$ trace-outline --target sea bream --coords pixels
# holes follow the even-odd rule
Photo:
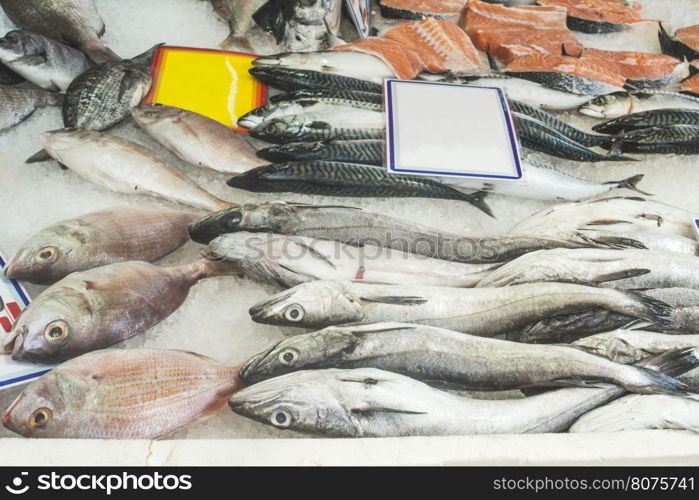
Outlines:
[[[180,307],[187,297],[190,289],[200,280],[233,272],[228,264],[200,260],[190,264],[173,267],[163,267],[144,262],[120,262],[80,272],[72,273],[45,290],[24,310],[4,342],[3,348],[12,354],[12,359],[42,362],[54,362],[67,359],[121,342],[144,331],[162,321]]]
[[[272,143],[299,142],[309,142],[339,140],[383,139],[385,124],[384,112],[368,109],[355,108],[339,110],[323,106],[321,111],[310,111],[304,113],[273,118],[256,126],[249,131],[250,137]]]
[[[382,85],[380,84],[360,79],[337,75],[320,71],[300,70],[292,68],[276,67],[253,67],[248,71],[253,77],[274,88],[289,91],[305,90],[307,89],[325,91],[349,91],[368,92],[378,94],[382,93]]]
[[[629,29],[629,25],[645,20],[640,11],[633,3],[624,1],[592,0],[537,0],[537,4],[548,6],[558,6],[565,7],[567,11],[567,26],[573,30],[592,34],[617,32]]]
[[[158,439],[173,433],[186,426],[210,417],[224,407],[229,397],[242,387],[235,367],[227,367],[201,355],[185,351],[157,349],[110,349],[87,354],[63,364],[29,384],[3,413],[2,422],[6,428],[25,437],[38,438],[99,439]]]
[[[679,59],[684,59],[691,60],[699,58],[699,24],[682,28],[676,31],[673,37],[669,34],[660,22],[658,35],[661,47],[663,52]]]
[[[270,379],[242,390],[230,399],[229,404],[234,412],[280,429],[287,429],[333,437],[451,436],[457,435],[538,433],[563,432],[578,418],[593,409],[623,395],[626,391],[613,385],[597,388],[566,388],[520,399],[490,400],[474,399],[433,388],[422,382],[397,374],[373,368],[360,368],[352,370],[334,369],[300,371]],[[662,371],[672,376],[692,368],[698,361],[692,352],[673,351],[664,356],[646,361],[644,367]]]
[[[98,11],[94,0],[0,0],[0,5],[13,23],[23,29],[75,46],[84,52],[96,63],[120,60],[119,56],[105,46],[101,39],[105,31],[105,25]]]
[[[699,109],[699,98],[681,93],[665,91],[645,91],[620,92],[596,97],[578,108],[580,113],[595,118],[614,119],[622,116],[645,111],[665,109]]]
[[[47,90],[65,92],[74,79],[92,66],[84,54],[78,50],[46,37],[26,31],[15,30],[8,33],[0,40],[0,61],[17,73],[36,85]]]
[[[210,0],[212,5],[221,18],[227,22],[230,30],[230,34],[221,44],[222,47],[227,48],[234,45],[241,45],[251,47],[247,37],[248,33],[254,25],[253,14],[266,3],[267,0]]]
[[[188,241],[187,225],[201,217],[200,213],[145,206],[123,206],[92,212],[81,216],[52,224],[31,237],[23,244],[4,269],[5,275],[11,279],[47,284],[54,283],[71,273],[122,261],[153,261],[177,249]]]
[[[344,197],[395,197],[400,198],[409,197],[457,200],[467,202],[492,217],[493,213],[485,200],[486,193],[482,192],[467,194],[424,176],[392,175],[387,170],[368,165],[316,160],[280,163],[256,168],[228,180],[227,184],[232,187],[254,192],[287,192]]]
[[[44,147],[52,157],[82,177],[108,190],[129,194],[144,194],[158,197],[209,211],[220,210],[233,204],[219,199],[201,188],[170,163],[159,157],[152,151],[138,144],[110,134],[79,129],[63,129],[42,134],[41,140]]]
[[[676,382],[664,375],[642,368],[615,363],[601,357],[567,346],[532,345],[474,336],[433,327],[403,323],[378,323],[364,326],[331,327],[315,332],[293,336],[279,342],[248,360],[241,369],[240,375],[246,385],[300,370],[313,370],[329,368],[375,368],[401,374],[419,380],[475,390],[505,390],[532,387],[588,386],[600,382],[618,385],[631,392],[647,394],[676,392],[672,387]]]
[[[535,283],[502,288],[459,288],[426,286],[386,285],[356,281],[315,281],[302,284],[253,305],[249,311],[252,320],[258,323],[303,328],[321,328],[352,323],[365,324],[388,321],[398,321],[428,325],[481,336],[493,337],[513,331],[539,320],[567,313],[604,309],[663,324],[671,309],[664,302],[633,292],[562,283]]]
[[[10,128],[24,121],[36,111],[39,107],[54,106],[62,106],[64,98],[64,95],[42,90],[0,85],[0,131]]]
[[[316,280],[363,280],[407,285],[417,283],[433,286],[471,287],[485,277],[498,264],[469,264],[429,258],[369,244],[359,247],[339,242],[297,236],[266,233],[237,232],[219,236],[210,243],[207,256],[231,262],[246,277],[286,288]]]
[[[291,161],[312,160],[325,160],[381,166],[383,162],[384,146],[384,140],[370,140],[345,140],[322,142],[295,142],[272,146],[258,150],[257,155],[262,158],[275,163]]]
[[[160,144],[186,163],[230,174],[238,174],[266,163],[256,156],[255,149],[242,134],[234,131],[219,122],[197,113],[174,107],[157,104],[138,106],[130,111],[135,122]]]

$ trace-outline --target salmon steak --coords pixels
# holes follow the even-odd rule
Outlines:
[[[359,39],[350,43],[333,48],[332,50],[341,51],[351,51],[364,53],[378,57],[390,67],[398,78],[403,79],[412,79],[426,69],[426,65],[418,52],[407,47],[396,41],[390,39],[375,37],[371,37],[364,39]]]
[[[470,0],[460,22],[461,27],[470,35],[479,31],[500,31],[512,28],[526,28],[534,30],[562,30],[567,29],[566,22],[566,9],[558,6],[533,6],[507,7],[497,4],[492,4],[476,0]]]
[[[458,20],[464,7],[468,0],[380,0],[379,5],[382,16],[386,18],[400,19],[419,20],[429,17],[440,19]]]
[[[636,88],[647,89],[655,89],[679,82],[688,76],[689,72],[687,64],[671,56],[643,52],[629,51],[610,51],[594,49],[584,49],[581,58],[598,64],[626,78],[629,84]]]
[[[570,30],[549,30],[541,31],[529,29],[509,29],[498,31],[479,31],[472,34],[471,38],[475,46],[480,50],[487,51],[498,60],[507,64],[520,57],[538,53],[561,54],[564,49],[566,54],[577,57],[582,54],[583,48]]]
[[[604,0],[537,0],[538,5],[563,7],[567,9],[567,25],[570,29],[586,33],[607,33],[621,31],[627,29],[629,24],[645,20],[638,8],[628,5],[624,2],[620,2]]]

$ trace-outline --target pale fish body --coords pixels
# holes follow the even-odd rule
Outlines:
[[[62,95],[42,90],[19,88],[12,86],[0,86],[0,131],[14,126],[24,121],[35,112],[37,108],[48,106],[60,106],[64,100]]]
[[[365,326],[331,327],[316,332],[290,337],[265,350],[245,363],[239,375],[247,385],[300,370],[331,368],[377,368],[429,382],[435,382],[477,390],[504,390],[538,386],[584,386],[601,382],[615,383],[631,392],[648,393],[682,393],[687,388],[670,377],[642,368],[615,363],[598,356],[566,346],[531,345],[473,336],[427,326],[401,323],[379,323]]]
[[[699,288],[699,258],[693,255],[648,250],[620,249],[554,249],[529,253],[503,265],[486,276],[477,286],[482,287],[500,287],[527,283],[547,281],[586,284],[621,289],[641,289],[679,287],[686,288]]]
[[[11,351],[14,360],[55,361],[69,359],[78,355],[115,344],[144,331],[172,314],[186,299],[190,289],[198,280],[230,272],[225,266],[202,260],[190,264],[174,267],[162,267],[144,262],[121,262],[72,274],[54,284],[38,296],[23,312],[5,341],[5,350]]]
[[[232,205],[217,198],[198,186],[175,167],[148,149],[136,143],[106,133],[77,129],[64,129],[45,133],[40,137],[44,147],[52,157],[83,177],[106,189],[117,192],[129,194],[147,194],[210,211],[219,210]]]
[[[689,95],[675,92],[663,91],[637,91],[632,92],[619,92],[597,97],[589,101],[579,108],[579,113],[596,118],[611,119],[634,113],[662,109],[675,109],[679,108],[692,109],[699,109],[699,98]]]
[[[199,213],[146,206],[124,206],[93,212],[71,219],[58,222],[43,229],[25,242],[8,264],[4,271],[8,278],[36,283],[49,284],[59,280],[71,273],[121,261],[153,261],[173,251],[188,241],[187,225],[200,217]]]
[[[186,351],[149,349],[109,349],[86,354],[59,366],[31,383],[3,414],[2,420],[5,427],[25,437],[40,438],[97,439],[158,439],[211,416],[224,407],[228,398],[241,388],[236,369],[221,365],[206,357]]]
[[[628,395],[624,397],[593,410],[585,414],[572,425],[568,432],[580,433],[591,432],[612,432],[653,429],[675,429],[699,432],[699,400],[687,397],[663,395]]]
[[[260,323],[309,328],[320,328],[351,323],[369,323],[396,321],[423,324],[481,336],[492,337],[518,329],[527,324],[553,316],[580,311],[605,309],[660,323],[669,312],[667,304],[632,292],[561,283],[535,283],[504,288],[461,288],[373,284],[359,281],[316,281],[302,284],[273,296],[251,307],[250,314],[253,320]]]
[[[189,164],[208,168],[225,173],[237,174],[267,163],[256,156],[254,147],[243,136],[220,123],[205,116],[178,108],[156,104],[136,107],[131,112],[134,119],[146,132],[164,147]]]
[[[47,90],[65,92],[73,80],[92,66],[83,53],[73,48],[46,37],[30,32],[17,30],[7,33],[0,41],[0,61],[17,73],[36,85]]]
[[[411,285],[416,283],[433,286],[468,287],[474,286],[495,265],[487,264],[469,264],[429,258],[373,245],[358,247],[338,242],[304,237],[264,233],[237,232],[220,236],[209,244],[209,253],[233,263],[249,278],[278,285],[286,288],[314,280],[362,280],[386,283]]]

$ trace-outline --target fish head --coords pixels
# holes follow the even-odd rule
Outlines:
[[[280,429],[340,437],[353,437],[357,435],[357,431],[348,411],[343,404],[332,383],[332,379],[338,370],[315,370],[297,372],[265,381],[244,389],[233,396],[229,401],[230,408],[237,414]]]
[[[72,150],[86,141],[95,138],[94,134],[89,131],[77,128],[65,128],[52,131],[43,132],[40,136],[40,140],[44,149],[56,159],[60,161],[61,157],[64,153]]]
[[[151,104],[141,105],[134,108],[131,111],[132,116],[138,125],[145,127],[152,125],[164,120],[171,122],[176,122],[184,112],[182,109],[157,103]]]
[[[250,136],[257,139],[272,142],[280,142],[283,140],[290,140],[298,137],[303,134],[303,118],[298,118],[295,116],[271,119],[266,121],[255,127],[249,131]]]
[[[3,38],[0,38],[0,59],[6,62],[10,62],[18,57],[35,54],[37,51],[31,37],[29,37],[27,33],[19,30],[8,32]]]
[[[364,316],[360,298],[355,295],[346,283],[334,281],[314,281],[299,285],[291,289],[275,295],[267,300],[252,306],[249,311],[253,321],[266,324],[316,328],[361,321]]]
[[[69,287],[61,287],[52,291],[48,290],[25,309],[15,323],[3,346],[6,352],[11,352],[12,359],[20,361],[53,362],[71,357],[73,353],[81,351],[81,332],[91,332],[91,307],[84,293]]]
[[[71,425],[71,415],[78,414],[85,403],[85,396],[88,392],[88,384],[84,379],[76,374],[57,369],[43,375],[28,386],[3,413],[2,420],[4,427],[22,436],[39,438],[60,437]]]
[[[247,386],[265,380],[301,370],[329,368],[337,367],[344,357],[353,352],[357,347],[360,337],[354,334],[352,328],[330,327],[319,331],[290,337],[275,344],[268,349],[254,356],[245,363],[239,374]]]
[[[269,169],[273,169],[275,165],[268,165],[254,168],[236,176],[232,177],[226,182],[228,186],[238,189],[255,192],[259,190],[260,187],[264,185],[266,173]]]
[[[630,103],[631,97],[626,92],[616,92],[610,94],[599,96],[586,103],[579,108],[579,112],[584,115],[596,118],[609,119],[620,117],[628,113],[630,109]]]

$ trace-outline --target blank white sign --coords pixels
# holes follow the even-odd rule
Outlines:
[[[518,180],[522,178],[518,145],[504,94],[501,89],[429,82],[393,80],[387,80],[385,92],[387,116],[387,161],[390,172],[415,174],[459,176],[489,179]]]

